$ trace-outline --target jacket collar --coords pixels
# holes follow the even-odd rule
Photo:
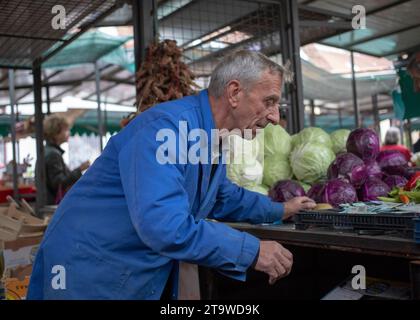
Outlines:
[[[61,153],[59,154],[64,154],[65,151],[59,146],[55,144],[47,142],[47,144],[46,145],[55,149],[59,151]]]

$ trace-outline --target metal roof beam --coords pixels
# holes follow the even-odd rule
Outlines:
[[[41,63],[46,61],[53,56],[63,49],[65,47],[74,41],[78,38],[85,32],[89,29],[95,26],[95,24],[121,7],[124,3],[122,0],[116,2],[113,6],[104,12],[102,13],[94,20],[85,24],[79,28],[80,31],[75,34],[69,39],[61,45],[60,46],[56,48],[45,56],[40,59]]]
[[[118,85],[125,84],[134,85],[134,81],[130,81],[130,79],[134,79],[135,75],[133,75],[125,79],[121,79],[123,80],[111,78],[109,79],[102,78],[102,80],[115,82],[114,83],[107,87],[100,90],[100,93],[103,93],[108,91],[118,86]],[[96,95],[96,92],[94,92],[81,99],[83,99],[86,100]]]
[[[65,42],[68,41],[60,38],[39,37],[35,36],[18,35],[10,34],[9,34],[0,33],[0,37],[14,38],[21,39],[39,40],[46,41],[54,41]]]
[[[83,84],[83,82],[79,82],[81,83],[78,83],[69,88],[64,90],[58,94],[54,96],[51,100],[55,100],[67,93],[74,90],[75,89]]]
[[[78,79],[66,81],[60,81],[45,83],[43,81],[43,86],[47,85],[51,87],[58,86],[66,86],[74,84],[81,81],[88,81],[95,75],[94,71],[89,74],[82,79]],[[28,89],[33,88],[33,85],[23,85],[21,86],[15,86],[16,91],[17,90],[22,89]],[[106,65],[100,69],[102,71],[114,65],[110,64],[107,64],[109,65]],[[0,91],[5,91],[9,90],[8,87],[0,87]]]
[[[119,84],[135,85],[134,84],[136,83],[133,81],[135,76],[134,74],[129,77],[124,79],[120,79],[112,77],[102,77],[103,82],[104,81],[115,82]]]
[[[136,97],[136,95],[133,96],[124,98],[125,99],[121,99],[114,104],[121,104],[123,102],[128,101],[132,99],[135,99]]]
[[[298,5],[298,8],[304,10],[309,11],[315,13],[321,14],[332,17],[337,17],[345,20],[346,21],[351,21],[353,17],[353,16],[329,10],[315,7],[313,7],[309,6],[305,4],[303,5]]]
[[[366,11],[366,16],[374,14],[387,10],[396,6],[398,6],[404,3],[412,1],[413,0],[398,0],[384,6],[371,10],[367,12]]]
[[[414,25],[406,27],[396,30],[390,31],[390,32],[374,36],[368,37],[364,39],[359,40],[354,42],[350,45],[343,47],[343,49],[347,49],[348,50],[352,47],[356,45],[363,44],[367,42],[386,37],[391,36],[396,34],[414,29],[420,27],[420,24],[415,24],[417,25]]]
[[[400,53],[401,52],[414,52],[418,50],[420,50],[420,44],[417,44],[413,46],[405,49],[400,49],[389,52],[384,55],[384,56],[388,56]]]
[[[52,73],[52,74],[48,76],[42,81],[42,85],[40,86],[45,86],[47,84],[48,80],[52,78],[58,74],[62,73],[64,71],[62,70],[58,70]],[[16,103],[17,103],[22,99],[28,95],[33,92],[33,90],[34,86],[31,86],[30,90],[29,90],[25,93],[20,96],[16,99]]]

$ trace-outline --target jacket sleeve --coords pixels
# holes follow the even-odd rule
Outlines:
[[[79,168],[72,171],[68,170],[62,158],[59,154],[52,153],[45,159],[46,165],[46,170],[47,180],[49,185],[52,189],[57,190],[60,184],[61,184],[64,189],[72,185],[80,178],[82,174]]]
[[[157,253],[173,259],[215,268],[236,279],[244,280],[246,276],[246,271],[253,261],[259,249],[259,240],[252,235],[239,231],[220,223],[203,220],[196,221],[190,211],[190,204],[185,187],[186,183],[195,183],[195,181],[185,181],[184,172],[187,166],[175,163],[159,164],[157,157],[157,150],[165,143],[157,141],[156,134],[162,127],[175,131],[173,138],[178,137],[177,130],[168,120],[160,119],[152,122],[132,138],[119,152],[119,167],[124,191],[127,201],[131,219],[136,231],[143,242]],[[167,153],[169,158],[176,159],[177,150],[169,146]]]
[[[226,168],[224,167],[222,172],[223,178],[223,182],[219,187],[216,202],[210,215],[211,218],[222,221],[258,223],[264,223],[281,222],[284,210],[283,204],[271,201],[270,198],[262,194],[250,191],[238,186],[230,181],[226,176]]]

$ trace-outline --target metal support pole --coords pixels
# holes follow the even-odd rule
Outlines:
[[[403,120],[400,120],[399,123],[400,134],[401,140],[400,142],[403,146],[405,143],[405,135],[404,124]]]
[[[354,110],[355,124],[355,128],[358,128],[360,125],[359,115],[359,111],[357,99],[357,91],[355,74],[354,63],[354,55],[353,51],[350,51],[351,64],[352,80],[352,86],[353,104]]]
[[[288,37],[286,32],[287,28],[287,21],[286,7],[283,1],[279,2],[280,30],[281,52],[282,62],[283,66],[290,58]],[[286,108],[286,113],[285,111],[286,119],[286,126],[289,133],[293,133],[292,113],[290,91],[291,87],[290,84],[284,84],[283,89],[282,95],[282,99]]]
[[[374,126],[376,133],[377,131],[378,136],[381,136],[380,129],[380,121],[378,107],[378,98],[377,94],[373,94],[375,95],[372,95],[372,105],[374,122]]]
[[[315,125],[315,104],[314,99],[311,99],[310,102],[311,112],[310,119],[310,123],[311,127],[314,127]]]
[[[42,89],[41,66],[38,62],[35,62],[33,66],[33,78],[34,94],[35,116],[35,126],[36,148],[37,154],[36,177],[37,200],[36,205],[36,212],[38,213],[41,208],[45,206],[46,202],[46,183],[45,160],[44,154],[43,131],[43,122],[42,99]]]
[[[338,110],[338,115],[339,127],[341,128],[343,127],[342,120],[342,111],[340,107]]]
[[[11,116],[11,130],[12,150],[12,154],[13,158],[12,161],[12,172],[13,178],[12,176],[13,188],[13,195],[14,199],[18,199],[19,194],[18,189],[18,176],[17,167],[16,144],[16,125],[15,102],[15,83],[14,70],[10,68],[9,73],[9,94],[10,98]]]
[[[157,9],[156,0],[132,0],[133,20],[135,56],[135,60],[136,70],[138,70],[141,64],[141,62],[145,60],[146,54],[146,49],[149,44],[150,43],[155,40],[157,33]]]
[[[47,83],[45,87],[46,91],[46,99],[47,109],[47,113],[48,115],[51,114],[50,107],[50,93],[49,86]]]
[[[297,1],[293,0],[288,0],[289,3],[291,22],[290,26],[291,38],[292,47],[291,45],[293,60],[292,58],[293,71],[295,76],[294,83],[295,84],[293,97],[292,101],[294,117],[295,127],[295,132],[298,132],[304,128],[304,115],[303,92],[303,84],[301,64],[300,53],[300,36],[299,19],[298,6]]]
[[[304,126],[304,114],[303,93],[302,74],[300,56],[300,39],[299,30],[298,7],[296,1],[292,0],[284,0],[280,3],[281,15],[281,19],[283,22],[280,28],[285,30],[284,34],[280,34],[287,39],[282,40],[282,45],[286,45],[283,49],[284,57],[284,61],[290,60],[294,77],[293,84],[289,85],[289,89],[287,93],[290,94],[291,106],[291,118],[288,122],[288,127],[291,133],[299,132]]]
[[[101,107],[101,101],[100,80],[100,72],[98,62],[96,62],[95,65],[95,83],[96,87],[97,103],[97,107],[98,127],[98,133],[100,145],[100,152],[104,151],[103,150],[103,123]]]
[[[406,121],[406,127],[408,136],[408,140],[409,148],[411,151],[413,148],[412,134],[411,121],[412,120],[408,119]]]

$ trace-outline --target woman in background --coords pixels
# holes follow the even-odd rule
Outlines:
[[[395,150],[401,152],[404,156],[409,163],[412,155],[409,149],[403,145],[399,144],[400,136],[400,132],[398,128],[394,127],[390,127],[386,133],[385,138],[384,144],[381,148],[381,151],[388,150]]]
[[[59,146],[63,143],[68,141],[70,134],[70,125],[65,118],[57,115],[50,115],[44,121],[44,137],[46,141],[45,152],[45,165],[46,175],[47,197],[47,204],[50,205],[58,204],[61,200],[65,193],[81,176],[83,171],[87,169],[90,165],[89,161],[84,162],[77,168],[71,171],[64,162],[63,157],[64,150]]]

